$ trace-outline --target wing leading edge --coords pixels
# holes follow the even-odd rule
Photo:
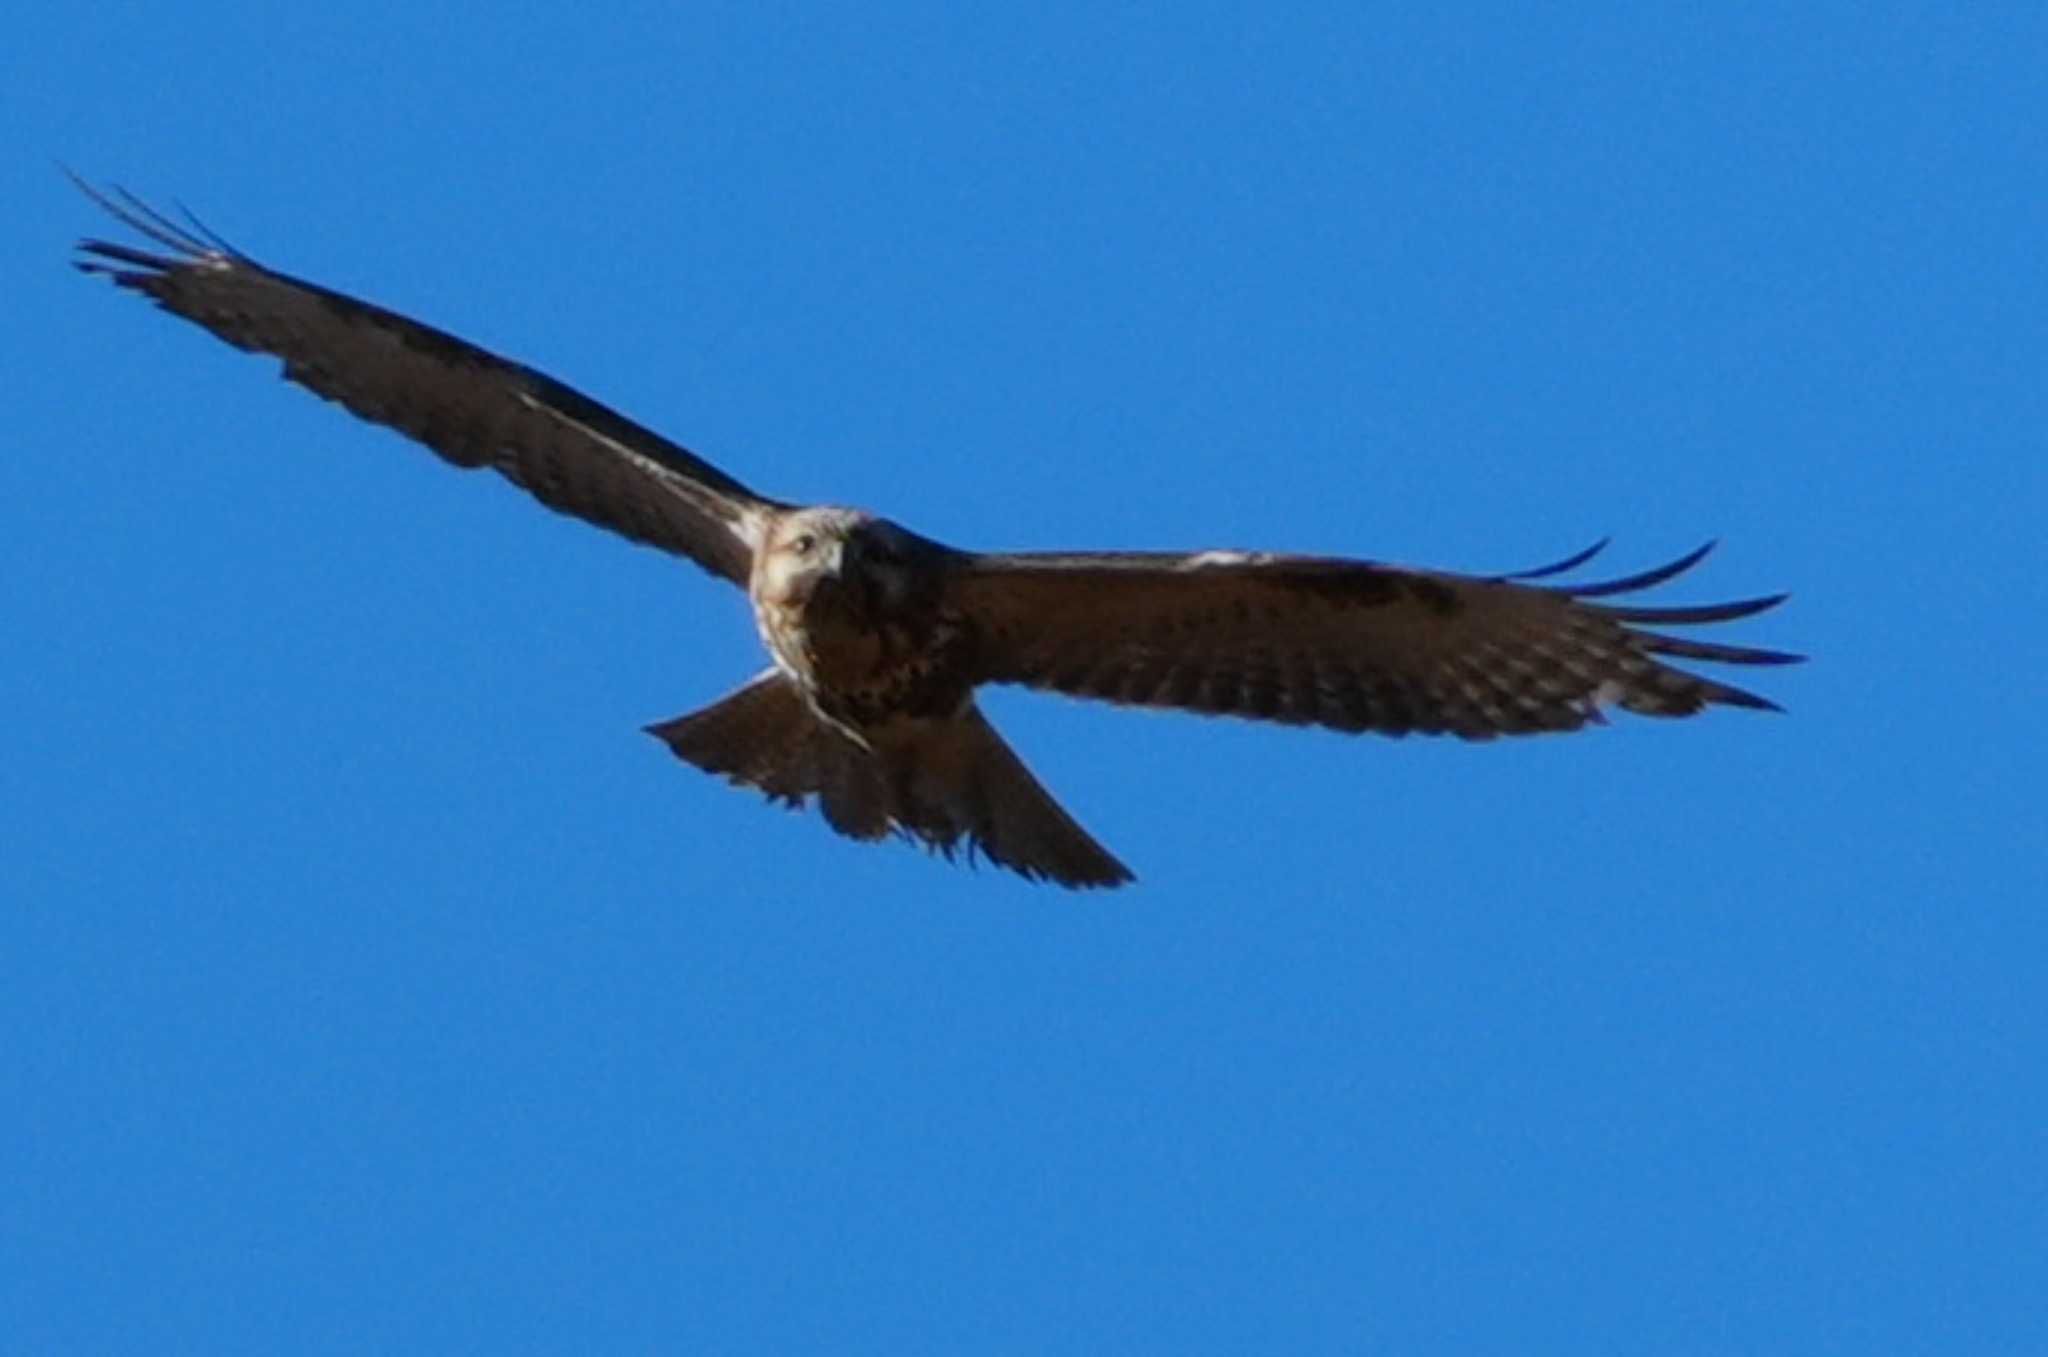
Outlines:
[[[287,378],[369,420],[406,434],[461,468],[490,467],[553,509],[692,560],[744,588],[764,516],[782,508],[691,453],[558,381],[398,313],[264,267],[193,220],[182,226],[120,190],[105,194],[73,176],[80,189],[126,226],[168,252],[156,253],[94,238],[80,241],[77,267],[142,295],[239,349],[277,356]]]

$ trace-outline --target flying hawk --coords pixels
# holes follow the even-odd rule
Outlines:
[[[1610,704],[1652,716],[1687,716],[1715,704],[1775,710],[1764,697],[1666,665],[1660,657],[1752,665],[1791,662],[1800,656],[1668,635],[1656,628],[1738,620],[1777,605],[1784,595],[1702,606],[1644,607],[1601,601],[1663,583],[1700,561],[1707,546],[1661,568],[1594,585],[1550,582],[1590,558],[1600,545],[1543,569],[1480,578],[1348,559],[1236,551],[989,554],[954,549],[861,509],[796,506],[764,497],[684,449],[551,378],[411,319],[264,267],[191,220],[176,223],[123,191],[105,194],[79,184],[103,209],[167,253],[85,239],[77,263],[242,349],[280,357],[284,376],[358,415],[414,438],[460,468],[490,467],[550,507],[683,557],[746,590],[772,665],[715,705],[647,728],[685,761],[795,807],[814,797],[833,830],[861,840],[902,834],[947,855],[978,852],[1024,876],[1074,888],[1119,886],[1133,874],[1062,809],[979,712],[973,695],[981,684],[1018,684],[1087,698],[1361,732],[1454,734],[1467,739],[1582,728]]]

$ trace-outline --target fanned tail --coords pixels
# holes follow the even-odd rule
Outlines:
[[[772,669],[708,708],[646,728],[686,762],[796,808],[814,796],[834,831],[868,842],[898,831],[950,857],[964,848],[1033,880],[1049,879],[1069,888],[1111,887],[1135,878],[1063,810],[971,704],[953,719],[901,721],[878,732],[867,748],[816,714],[792,679]]]
[[[710,707],[645,728],[685,761],[737,784],[754,786],[776,801],[794,808],[815,794],[827,820],[838,833],[869,842],[885,836],[891,828],[890,797],[872,756],[814,713],[794,683],[779,671],[769,670]]]
[[[972,703],[950,720],[903,723],[880,742],[893,773],[898,819],[908,830],[949,857],[963,838],[973,850],[1029,879],[1048,879],[1070,888],[1114,887],[1135,880],[1133,873],[1065,812]]]

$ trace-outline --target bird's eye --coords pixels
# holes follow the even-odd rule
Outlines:
[[[796,536],[791,543],[792,551],[800,555],[807,555],[815,548],[816,542],[814,535],[807,533]]]

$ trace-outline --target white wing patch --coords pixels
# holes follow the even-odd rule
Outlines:
[[[1235,550],[1207,550],[1189,556],[1179,565],[1180,569],[1195,570],[1210,568],[1226,568],[1256,564],[1272,559],[1272,553],[1258,553]]]

